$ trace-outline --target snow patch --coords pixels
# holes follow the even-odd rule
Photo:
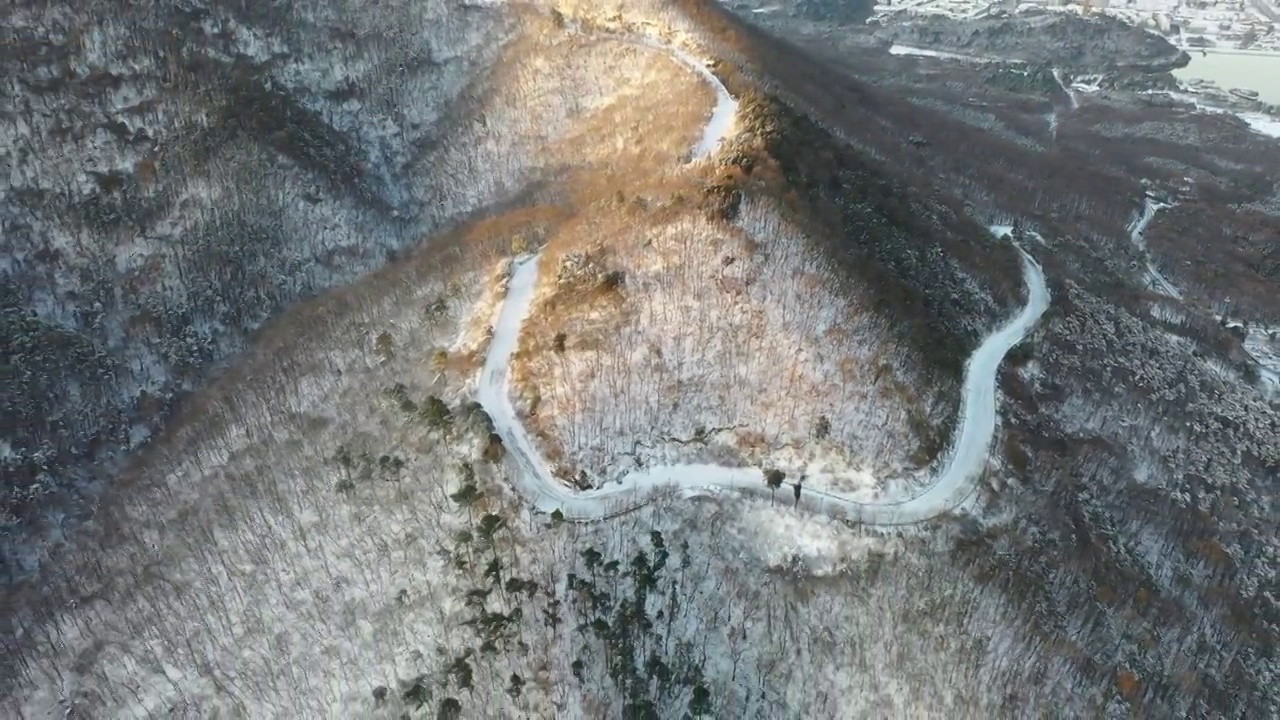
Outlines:
[[[891,55],[900,56],[929,57],[943,59],[950,59],[980,63],[987,63],[995,61],[972,56],[899,44],[893,44],[888,51]]]
[[[1193,93],[1185,92],[1166,92],[1164,94],[1174,99],[1194,105],[1197,111],[1212,114],[1233,114],[1247,124],[1253,131],[1270,138],[1280,139],[1280,118],[1260,112],[1241,111],[1209,105],[1202,102]]]
[[[1262,113],[1248,112],[1236,113],[1240,118],[1246,122],[1254,131],[1272,138],[1280,139],[1280,119]]]
[[[1067,84],[1064,79],[1061,70],[1054,68],[1052,72],[1053,77],[1063,91],[1068,97],[1072,111],[1079,108],[1079,100],[1073,85]]]

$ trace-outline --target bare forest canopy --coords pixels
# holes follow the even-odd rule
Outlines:
[[[1275,492],[1280,470],[1280,412],[1248,333],[1280,326],[1280,143],[1164,94],[1185,54],[1111,21],[1045,16],[860,27],[860,5],[795,4],[806,24],[765,27],[766,17],[705,0],[500,5],[449,0],[117,3],[93,0],[19,0],[0,10],[0,155],[8,171],[0,186],[0,578],[4,578],[0,707],[146,712],[459,717],[478,712],[551,716],[571,705],[604,716],[859,716],[885,707],[944,709],[946,718],[1020,715],[1270,717],[1280,712]],[[875,465],[891,455],[928,468],[953,435],[965,361],[983,336],[1025,302],[1018,253],[988,226],[1001,225],[1044,266],[1054,302],[998,375],[999,433],[971,514],[940,518],[905,540],[742,499],[669,499],[636,515],[582,527],[526,513],[501,447],[472,397],[510,258],[541,247],[554,262],[537,325],[515,357],[520,410],[567,456],[608,447],[609,463],[645,442],[736,463],[834,437]],[[841,341],[875,359],[848,370],[890,419],[869,430],[840,415],[779,394],[784,363],[736,367],[709,351],[731,340],[763,357],[817,358]],[[705,64],[738,104],[732,133],[707,162],[687,163],[713,94],[663,47],[678,47]],[[704,374],[658,401],[623,336]],[[616,436],[584,398],[605,386],[603,406],[631,403],[671,422],[648,438]],[[750,428],[753,448],[708,447],[760,406],[802,429],[794,439]],[[807,325],[739,341],[711,319],[734,310]],[[888,55],[890,42],[995,57],[994,65]],[[646,283],[695,283],[670,316],[637,295]],[[863,335],[818,334],[817,297]],[[742,393],[731,419],[708,398],[726,384]],[[832,668],[831,688],[788,666]],[[1154,197],[1162,207],[1135,232]]]

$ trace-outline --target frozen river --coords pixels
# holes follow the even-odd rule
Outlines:
[[[1262,102],[1280,105],[1280,54],[1254,54],[1230,51],[1211,51],[1205,56],[1195,49],[1187,49],[1193,58],[1187,67],[1174,71],[1175,77],[1184,81],[1192,79],[1211,80],[1225,90],[1243,88],[1257,91]]]

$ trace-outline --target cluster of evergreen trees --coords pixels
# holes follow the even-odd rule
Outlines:
[[[710,717],[714,708],[712,696],[704,681],[705,655],[686,642],[672,640],[674,627],[681,621],[685,574],[690,562],[687,543],[681,543],[675,572],[669,571],[671,555],[661,532],[650,532],[650,549],[639,548],[629,559],[607,559],[593,546],[581,552],[586,574],[568,573],[566,581],[570,610],[577,620],[578,654],[571,667],[578,682],[589,682],[585,657],[604,664],[607,680],[621,700],[624,717],[650,719],[673,716],[681,700],[685,700],[682,718]]]
[[[647,544],[629,557],[610,558],[594,545],[578,552],[575,567],[545,583],[524,576],[518,553],[521,546],[505,513],[488,493],[471,462],[458,465],[459,486],[448,497],[467,513],[467,527],[455,533],[450,551],[453,568],[467,580],[463,599],[472,645],[452,649],[437,678],[421,676],[400,685],[402,700],[412,708],[435,707],[437,718],[459,718],[468,700],[476,700],[477,672],[502,674],[510,698],[520,702],[533,668],[556,659],[531,657],[536,636],[550,632],[556,646],[572,648],[569,669],[582,691],[609,702],[613,711],[628,719],[645,720],[664,717],[701,718],[714,716],[715,702],[704,676],[705,652],[680,639],[679,624],[685,621],[686,574],[691,558],[685,541],[673,553],[661,531],[651,531]],[[549,533],[566,530],[562,513],[552,513]],[[389,698],[390,690],[382,686],[373,692],[379,706]]]

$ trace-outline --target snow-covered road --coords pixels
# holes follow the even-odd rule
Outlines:
[[[1156,215],[1158,211],[1172,206],[1148,196],[1144,198],[1143,212],[1129,226],[1130,237],[1131,241],[1143,254],[1147,270],[1147,281],[1150,288],[1175,299],[1182,299],[1182,293],[1160,273],[1151,260],[1147,247],[1145,236],[1146,230]]]
[[[732,129],[737,113],[737,102],[719,80],[705,65],[689,54],[677,48],[667,46],[657,45],[671,54],[675,59],[698,75],[714,89],[716,96],[716,104],[711,116],[705,126],[702,138],[693,150],[694,160],[708,157],[714,152],[721,140],[728,136]]]
[[[1069,101],[1070,111],[1076,111],[1079,107],[1079,102],[1076,93],[1065,81],[1062,73],[1059,69],[1055,68],[1051,70],[1053,77]],[[1052,139],[1056,140],[1058,128],[1060,124],[1060,120],[1059,111],[1056,103],[1054,103],[1049,116],[1049,128]]]
[[[1065,81],[1062,71],[1054,67],[1052,70],[1053,77],[1069,100],[1070,109],[1074,111],[1079,108],[1079,100],[1075,90]]]
[[[642,505],[657,493],[669,490],[704,492],[732,490],[769,496],[761,469],[698,464],[652,467],[630,473],[602,488],[584,492],[573,491],[554,477],[548,464],[517,417],[509,395],[509,366],[524,318],[528,315],[536,284],[539,256],[523,258],[516,263],[481,376],[476,398],[489,414],[508,452],[520,468],[516,482],[522,495],[538,510],[550,513],[558,508],[568,520],[591,520],[611,516]],[[1024,338],[1048,307],[1049,295],[1041,267],[1024,252],[1023,266],[1029,292],[1028,302],[1018,315],[986,338],[967,361],[959,429],[941,472],[920,495],[898,501],[863,503],[837,494],[808,489],[802,490],[801,503],[814,510],[858,522],[885,525],[918,523],[954,509],[971,497],[987,460],[996,425],[996,382],[998,367],[1008,351]]]
[[[515,480],[519,491],[536,510],[549,513],[559,509],[568,520],[585,521],[609,517],[643,505],[661,493],[675,491],[694,494],[734,491],[770,496],[761,469],[700,464],[660,466],[635,471],[599,489],[581,492],[571,489],[558,480],[519,419],[511,401],[509,370],[521,327],[530,309],[537,280],[539,255],[516,260],[478,384],[477,399],[490,416],[510,458],[520,467]],[[996,382],[998,367],[1008,351],[1024,338],[1049,306],[1049,294],[1041,267],[1023,251],[1023,267],[1029,298],[1023,310],[982,342],[967,362],[959,428],[940,473],[921,494],[904,500],[864,503],[833,493],[803,489],[799,502],[815,511],[867,524],[892,525],[918,523],[954,509],[972,497],[988,457],[996,426]],[[664,48],[708,81],[716,91],[717,105],[693,154],[695,159],[707,157],[732,128],[737,105],[726,89],[702,64],[680,50]]]
[[[1184,296],[1179,289],[1159,272],[1152,261],[1146,244],[1145,233],[1151,222],[1159,211],[1174,206],[1147,195],[1144,199],[1143,211],[1129,226],[1131,242],[1143,253],[1147,267],[1146,276],[1148,287],[1173,299],[1182,300]],[[1268,337],[1265,332],[1254,331],[1247,334],[1242,344],[1246,353],[1256,363],[1262,383],[1263,391],[1274,393],[1280,390],[1280,357],[1270,350],[1264,338]],[[1226,327],[1233,327],[1230,322]]]

